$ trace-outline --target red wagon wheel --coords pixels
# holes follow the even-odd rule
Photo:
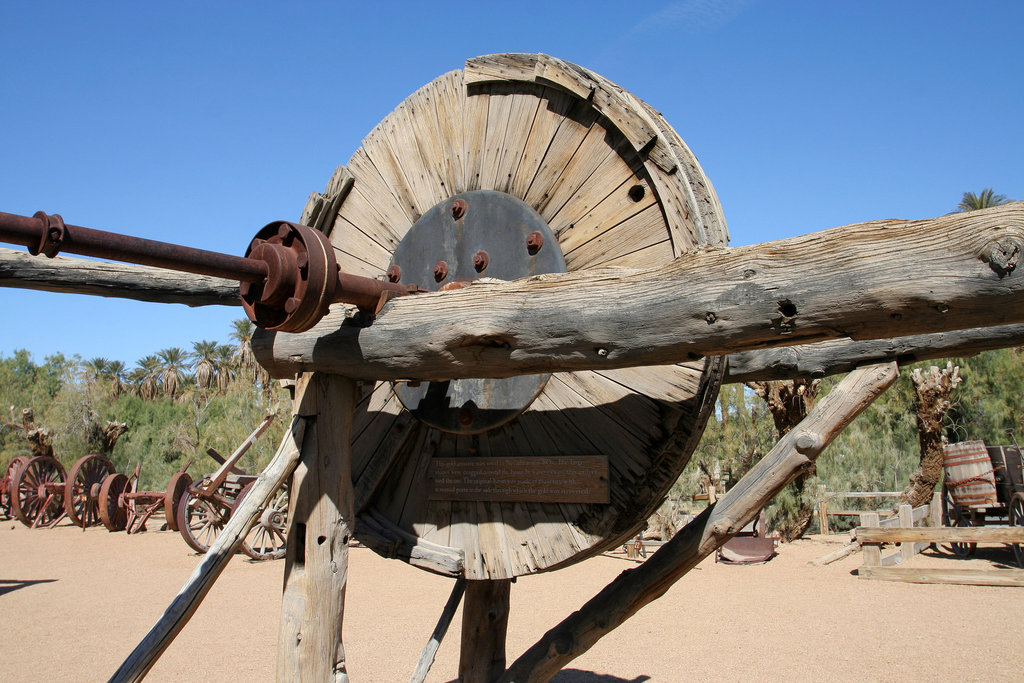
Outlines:
[[[27,461],[17,472],[12,482],[11,502],[14,515],[24,524],[30,527],[49,524],[56,521],[62,514],[64,507],[64,489],[66,478],[66,472],[60,462],[49,456],[36,456]]]
[[[171,531],[179,531],[177,519],[177,511],[181,500],[192,483],[192,478],[185,472],[178,472],[171,477],[164,496],[164,509],[167,529]]]
[[[284,557],[286,552],[286,538],[288,525],[289,487],[286,482],[275,494],[252,528],[242,542],[242,551],[251,558],[258,561],[279,559]],[[233,512],[255,484],[251,482],[240,492],[233,507]]]
[[[1020,493],[1015,493],[1011,499],[1009,505],[1009,526],[1018,527],[1024,526],[1024,494]],[[1015,543],[1010,544],[1017,565],[1024,568],[1024,544]]]
[[[201,497],[190,491],[182,497],[178,505],[176,518],[179,531],[187,544],[198,553],[206,553],[222,530],[231,514],[231,507],[223,504],[213,497]]]
[[[13,518],[12,501],[13,498],[12,493],[14,489],[13,481],[18,471],[29,459],[23,456],[16,456],[10,460],[5,470],[3,477],[0,481],[0,514],[4,514],[4,518]]]
[[[100,519],[105,527],[110,531],[117,531],[124,530],[127,525],[127,508],[122,496],[128,484],[128,477],[122,473],[115,473],[107,476],[103,481],[100,488],[98,510]]]
[[[71,521],[76,525],[82,527],[94,526],[101,522],[99,515],[99,500],[102,483],[108,475],[115,473],[115,469],[110,460],[101,455],[92,454],[79,459],[72,467],[67,480],[65,495],[65,509]]]

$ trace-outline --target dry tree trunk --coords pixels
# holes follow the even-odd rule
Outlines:
[[[113,450],[120,437],[129,430],[128,424],[121,422],[107,421],[106,426],[102,428],[102,453],[109,455]]]
[[[54,457],[54,450],[52,444],[52,437],[46,428],[38,427],[34,421],[34,410],[30,408],[22,410],[22,419],[20,425],[14,421],[14,406],[10,406],[11,422],[7,424],[13,428],[21,431],[28,444],[33,457],[42,456]]]
[[[910,476],[909,484],[901,494],[900,503],[917,507],[930,502],[935,487],[942,475],[944,447],[946,441],[943,431],[943,420],[950,406],[950,394],[962,380],[959,374],[959,368],[948,361],[946,367],[941,370],[936,366],[931,366],[926,373],[919,369],[912,370],[911,377],[915,390],[915,412],[919,432],[920,454],[919,468]]]
[[[789,433],[792,428],[805,418],[812,408],[819,392],[820,380],[795,379],[778,381],[752,382],[746,383],[761,398],[766,402],[773,419],[777,440]],[[778,530],[783,541],[789,542],[803,536],[814,519],[815,505],[805,494],[806,485],[810,478],[816,476],[816,463],[812,464],[792,481],[799,507],[795,518],[784,523]]]

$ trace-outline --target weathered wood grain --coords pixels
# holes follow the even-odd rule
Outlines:
[[[0,286],[55,292],[86,294],[160,303],[178,303],[193,307],[211,305],[240,306],[237,282],[220,278],[172,271],[149,267],[58,256],[51,259],[40,256],[32,256],[26,251],[0,248]]]
[[[302,444],[300,460],[292,480],[280,626],[277,653],[277,680],[332,681],[339,683],[348,681],[346,661],[342,638],[349,542],[355,525],[350,448],[352,420],[357,398],[355,383],[342,377],[313,374],[303,376],[297,386],[297,414],[310,416],[312,423]]]
[[[638,567],[623,573],[579,610],[548,632],[510,666],[500,680],[523,682],[545,681],[644,606],[666,592],[671,585],[753,519],[761,508],[804,468],[814,461],[822,451],[848,424],[895,380],[898,374],[895,363],[859,369],[849,375],[815,406],[805,419],[779,442],[738,484]]]
[[[903,365],[933,359],[969,356],[988,350],[1024,345],[1024,324],[1012,324],[947,332],[874,340],[837,339],[810,344],[768,349],[761,349],[730,354],[724,382],[729,383],[805,378],[809,379],[848,372],[861,365],[891,360]]]
[[[911,543],[915,542],[936,543],[1024,543],[1024,527],[1002,527],[994,526],[972,527],[939,527],[885,528],[860,526],[855,529],[856,539],[862,544],[879,543]]]
[[[745,247],[710,249],[688,254],[662,267],[633,271],[601,270],[542,276],[512,282],[478,281],[460,290],[393,299],[370,326],[355,320],[340,307],[310,332],[290,335],[259,332],[253,342],[259,360],[274,376],[290,376],[299,371],[317,369],[363,379],[444,379],[664,364],[710,355],[844,337],[871,339],[1024,322],[1024,273],[1016,268],[1018,255],[1024,250],[1024,202],[996,208],[917,221],[882,221],[837,228],[801,237]]]
[[[459,673],[458,680],[462,683],[491,683],[504,671],[506,660],[505,650],[511,583],[510,579],[467,582],[464,598]]]

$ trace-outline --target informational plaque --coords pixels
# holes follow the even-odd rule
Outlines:
[[[568,503],[609,503],[608,456],[572,456],[532,457],[485,457],[433,458],[429,472],[429,500]]]

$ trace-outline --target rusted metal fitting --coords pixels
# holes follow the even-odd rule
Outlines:
[[[62,217],[58,214],[49,215],[42,211],[38,211],[32,216],[42,222],[41,237],[39,243],[36,247],[28,249],[32,255],[43,254],[51,259],[59,253],[65,235],[66,227]]]
[[[448,274],[448,264],[444,261],[438,261],[433,268],[433,274],[435,281],[440,282],[446,278]]]
[[[539,252],[542,247],[543,247],[544,241],[543,235],[538,231],[533,231],[527,235],[526,242],[527,249],[530,255],[534,255]]]
[[[461,199],[456,199],[452,202],[451,211],[452,218],[459,221],[465,214],[467,207],[465,200]]]
[[[487,267],[489,263],[489,257],[486,251],[478,251],[473,258],[473,266],[477,273],[484,271]]]
[[[401,279],[402,271],[401,267],[396,264],[389,267],[386,273],[389,282],[396,283]]]

